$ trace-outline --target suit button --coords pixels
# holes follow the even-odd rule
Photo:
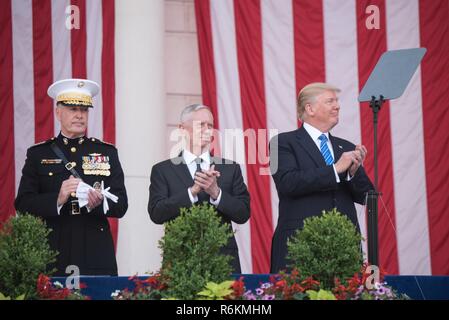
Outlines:
[[[53,176],[53,173],[51,172],[48,173],[49,176]]]
[[[73,147],[70,149],[72,153],[75,153],[76,152],[76,148],[74,147]]]
[[[103,232],[105,230],[102,228],[100,228],[100,231]]]

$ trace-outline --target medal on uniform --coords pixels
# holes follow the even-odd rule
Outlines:
[[[96,181],[93,185],[93,188],[98,191],[101,191],[101,183],[97,181],[97,183]]]
[[[96,175],[109,176],[110,174],[110,170],[109,157],[101,154],[96,153],[92,153],[87,156],[83,156],[82,158],[83,162],[82,167],[83,170],[85,175]]]

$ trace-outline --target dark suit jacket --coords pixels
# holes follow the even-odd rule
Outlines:
[[[188,208],[192,206],[187,189],[193,185],[193,181],[188,168],[181,156],[176,158],[170,159],[159,163],[153,166],[151,174],[151,182],[149,190],[150,195],[149,197],[148,210],[151,220],[157,224],[161,224],[174,219],[180,214],[180,207]],[[215,164],[215,170],[220,171],[220,176],[217,181],[222,193],[220,202],[217,208],[217,212],[222,219],[224,223],[228,223],[231,228],[231,221],[240,224],[246,223],[250,216],[250,197],[243,179],[240,166],[234,162],[219,158],[211,157],[212,164]],[[231,255],[234,258],[232,262],[233,273],[241,273],[237,244],[233,236],[227,246],[221,251],[225,254]],[[207,194],[203,194],[201,198],[204,198],[207,202],[210,199]]]
[[[358,228],[357,215],[354,202],[363,204],[365,200],[365,193],[374,188],[362,166],[358,169],[355,175],[350,181],[346,181],[346,173],[339,175],[340,183],[336,182],[335,174],[332,166],[326,166],[324,159],[316,145],[305,129],[302,127],[294,131],[280,134],[270,142],[270,146],[272,174],[279,195],[279,214],[278,223],[272,240],[271,272],[276,273],[280,270],[286,268],[287,239],[292,236],[297,229],[302,228],[304,218],[320,215],[323,210],[329,210],[335,207],[349,218]],[[355,150],[355,145],[346,140],[329,135],[334,153],[335,163],[340,158],[343,152]],[[276,172],[273,162],[276,143],[278,147],[278,167]]]
[[[59,252],[55,266],[57,270],[56,275],[69,276],[65,272],[67,265],[75,265],[79,267],[82,275],[117,275],[117,267],[112,236],[107,217],[121,218],[125,214],[128,205],[123,173],[119,160],[117,150],[114,146],[93,138],[73,139],[68,140],[68,144],[63,144],[63,137],[59,136],[29,148],[27,152],[27,158],[22,171],[22,175],[15,204],[16,209],[22,213],[26,212],[41,217],[52,230],[49,236],[49,243],[51,248]],[[105,188],[112,187],[109,191],[119,197],[118,204],[108,200],[109,210],[105,216],[102,204],[89,212],[83,207],[79,215],[71,215],[71,201],[77,199],[70,197],[68,202],[62,207],[58,216],[57,209],[57,200],[61,185],[71,174],[64,166],[63,161],[53,161],[58,158],[50,147],[53,142],[57,144],[64,154],[68,161],[77,163],[75,169],[80,175],[84,182],[92,186],[96,182],[104,181]],[[83,164],[86,159],[92,159],[96,156],[96,161],[108,162],[110,166],[110,176],[99,175],[100,171],[90,173],[83,169]]]

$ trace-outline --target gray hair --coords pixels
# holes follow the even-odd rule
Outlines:
[[[183,123],[187,120],[188,120],[190,114],[199,110],[204,109],[205,109],[212,113],[211,109],[207,106],[200,104],[193,104],[184,108],[182,112],[181,113],[180,119],[181,123]]]
[[[326,91],[332,91],[337,93],[341,91],[340,89],[330,84],[324,83],[315,82],[307,85],[301,89],[297,99],[297,112],[299,119],[303,120],[303,116],[305,111],[305,106],[310,103],[314,103],[316,101],[316,97]]]

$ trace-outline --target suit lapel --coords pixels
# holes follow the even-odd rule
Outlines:
[[[210,166],[215,165],[215,170],[221,173],[222,175],[223,171],[223,161],[221,158],[213,157],[211,155],[211,162]],[[221,180],[219,176],[217,179],[217,183],[220,188],[221,186]]]
[[[342,154],[345,150],[344,150],[342,145],[338,143],[338,142],[329,132],[329,138],[331,142],[334,154],[334,163],[336,163],[340,158]]]
[[[303,147],[304,149],[318,166],[326,166],[326,164],[322,155],[318,148],[313,140],[304,128],[305,127],[302,127],[297,130],[297,137],[299,142]]]
[[[182,157],[176,157],[178,158],[174,158],[172,164],[173,164],[173,168],[175,172],[181,180],[185,185],[187,187],[191,187],[193,183],[193,180],[191,176],[188,168]]]

